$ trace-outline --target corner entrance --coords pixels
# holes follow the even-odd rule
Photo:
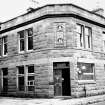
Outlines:
[[[53,69],[54,75],[54,95],[57,96],[70,96],[71,94],[70,78],[70,69],[69,62],[55,62],[57,63],[53,63],[53,65],[54,71]]]

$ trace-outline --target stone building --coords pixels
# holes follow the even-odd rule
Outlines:
[[[75,97],[96,95],[105,93],[105,17],[103,17],[103,9],[98,9],[93,11],[89,11],[85,9],[72,4],[52,4],[48,5],[34,9],[30,9],[27,13],[5,22],[1,23],[0,38],[0,94],[3,95],[25,96],[42,97],[68,96]]]

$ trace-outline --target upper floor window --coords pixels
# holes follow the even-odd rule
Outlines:
[[[0,38],[0,56],[6,56],[8,52],[7,45],[8,45],[7,36],[3,36],[5,37]]]
[[[34,49],[33,48],[33,30],[34,29],[31,28],[18,32],[19,36],[19,52],[22,52],[30,50]]]
[[[2,38],[0,38],[0,56],[2,56]]]
[[[92,29],[89,27],[83,25],[77,24],[77,32],[76,30],[77,34],[77,47],[82,48],[90,49],[92,46],[91,42],[92,38]]]
[[[28,40],[27,42],[28,46],[27,45],[28,48],[26,49],[31,50],[33,49],[33,32],[31,27],[30,29],[28,29],[26,30],[28,35],[27,41]]]
[[[105,53],[105,32],[103,32],[103,38],[102,36],[103,42],[103,50]]]
[[[24,47],[25,40],[24,37],[25,39],[24,35],[24,31],[20,31],[19,34],[19,49],[20,53],[22,50],[23,52],[25,48]]]
[[[91,48],[91,37],[92,31],[90,27],[85,27],[85,47],[87,48]]]
[[[83,30],[83,26],[79,24],[77,24],[77,46],[83,48],[84,46],[84,41]]]

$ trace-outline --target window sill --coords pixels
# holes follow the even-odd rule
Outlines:
[[[30,50],[25,51],[27,52],[32,52],[33,50],[34,49]]]
[[[19,54],[22,54],[26,51],[19,51]]]
[[[92,51],[92,48],[87,48],[77,47],[78,50],[90,51]]]
[[[78,80],[78,83],[81,84],[96,84],[96,81],[94,80]]]
[[[7,57],[8,55],[3,55],[2,57]],[[0,57],[1,57],[1,56]]]

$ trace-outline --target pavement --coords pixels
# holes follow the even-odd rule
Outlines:
[[[8,97],[0,97],[0,105],[105,105],[105,95],[97,95],[99,96],[95,96],[80,98],[71,98],[73,99],[69,98],[65,98],[63,97],[57,98],[48,99],[36,98],[22,98]]]

